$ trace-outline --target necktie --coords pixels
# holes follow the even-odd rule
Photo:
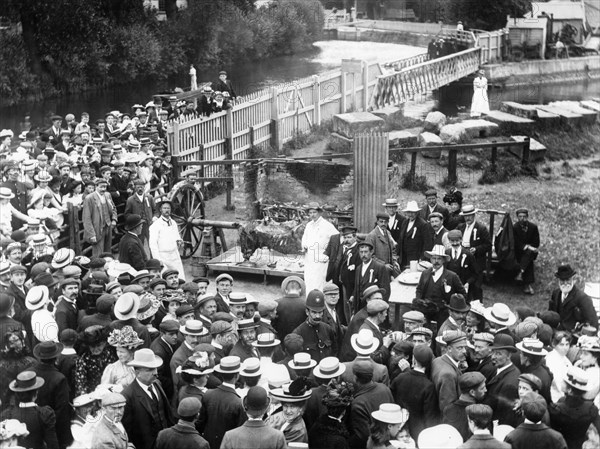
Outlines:
[[[148,388],[148,392],[149,391],[151,396],[154,402],[155,401],[158,405],[158,398],[156,394],[152,385],[151,384]]]

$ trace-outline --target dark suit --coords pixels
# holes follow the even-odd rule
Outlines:
[[[371,412],[378,410],[381,403],[393,403],[394,399],[390,390],[386,385],[371,382],[367,384],[360,386],[356,391],[350,407],[350,419],[352,424],[351,435],[349,442],[350,448],[364,448],[370,433],[369,427],[372,422]]]
[[[403,224],[408,220],[405,216],[397,212],[395,214],[395,219],[393,223],[392,223],[391,219],[388,223],[388,228],[395,242],[398,243],[400,240],[400,235]]]
[[[109,184],[108,191],[110,192],[114,202],[117,207],[126,203],[128,196],[129,179],[125,179],[117,174],[115,173],[111,178]]]
[[[420,260],[424,255],[424,251],[433,247],[433,234],[432,229],[428,222],[417,216],[412,227],[408,231],[409,219],[403,223],[397,247],[398,261],[401,267],[407,266],[411,260]]]
[[[511,445],[507,443],[499,441],[490,434],[478,434],[471,436],[472,437],[456,449],[511,449]]]
[[[396,403],[407,409],[409,413],[408,428],[413,439],[417,439],[419,434],[423,429],[436,425],[438,420],[438,405],[437,396],[434,385],[425,373],[411,369],[398,375],[391,383],[391,390]]]
[[[152,448],[153,445],[160,430],[170,427],[175,423],[169,401],[164,391],[158,381],[152,384],[158,398],[158,404],[142,389],[137,380],[135,380],[123,390],[122,394],[126,399],[126,403],[122,422],[131,442],[137,448]]]
[[[303,344],[304,351],[310,354],[312,359],[318,363],[324,358],[336,355],[337,353],[338,343],[336,339],[336,334],[333,328],[321,321],[312,326],[307,320],[296,328],[293,332],[303,337],[304,346]]]
[[[7,290],[6,293],[14,298],[14,314],[13,318],[18,321],[23,322],[25,317],[30,316],[29,312],[25,305],[25,300],[29,289],[24,285],[21,290],[11,281]]]
[[[142,202],[135,193],[128,197],[127,199],[124,213],[125,217],[130,214],[136,214],[146,221],[142,228],[142,232],[140,236],[143,241],[147,241],[149,237],[149,227],[152,223],[152,219],[156,214],[156,207],[154,199],[150,195],[144,194]]]
[[[227,301],[221,294],[217,292],[214,297],[217,307],[217,312],[223,312],[230,313],[230,309]]]
[[[290,333],[306,319],[305,304],[305,298],[303,297],[285,296],[276,300],[278,304],[277,309],[277,317],[273,324],[279,336],[283,338]]]
[[[445,268],[443,272],[440,276],[436,283],[433,278],[433,269],[429,268],[424,271],[421,276],[418,283],[415,296],[417,300],[429,300],[435,304],[439,309],[437,313],[432,311],[422,310],[430,321],[435,319],[438,323],[442,323],[449,316],[446,308],[452,294],[458,293],[463,294],[466,298],[466,292],[458,276],[453,272]],[[446,286],[450,287],[448,290]]]
[[[130,264],[135,270],[144,270],[147,260],[147,255],[140,237],[128,231],[121,239],[119,243],[119,262]]]
[[[326,307],[323,314],[322,321],[330,326],[334,330],[336,346],[335,345],[334,352],[335,356],[339,356],[341,346],[347,327],[341,323],[341,319],[340,315],[336,310],[335,313],[338,320],[334,320],[332,315],[327,307]],[[342,300],[340,298],[339,304]]]
[[[598,317],[594,308],[591,298],[578,287],[575,285],[567,296],[564,302],[562,300],[562,293],[560,289],[555,289],[552,293],[548,308],[551,311],[558,312],[561,318],[559,328],[571,332],[577,323],[587,323],[598,329]]]
[[[198,423],[198,429],[202,432],[204,437],[208,442],[211,448],[219,448],[226,432],[242,425],[246,421],[247,416],[242,404],[242,400],[231,387],[224,385],[220,385],[216,389],[207,391],[203,397],[200,417]]]
[[[181,421],[170,428],[161,430],[157,437],[155,449],[210,449],[208,442],[200,436],[193,423]]]
[[[352,310],[348,300],[354,291],[356,279],[356,269],[361,263],[357,243],[355,245],[349,248],[344,246],[343,257],[340,266],[340,279],[343,289],[343,295],[342,297],[344,305],[345,321],[348,324],[351,318]]]
[[[488,253],[492,248],[491,238],[487,227],[483,224],[476,221],[474,224],[470,237],[470,248],[475,248],[474,256],[478,266],[480,267],[478,279],[474,284],[469,286],[469,290],[471,293],[470,297],[474,299],[482,299],[483,297],[482,287],[483,281],[483,275],[486,265],[486,257]],[[457,228],[465,235],[466,223],[460,223]]]
[[[459,431],[464,441],[468,440],[473,435],[470,429],[469,429],[467,417],[466,408],[469,405],[475,404],[477,402],[472,397],[467,395],[463,396],[461,395],[458,399],[445,407],[443,411],[443,423],[451,425]]]
[[[461,247],[460,246],[457,260],[453,256],[453,249],[451,248],[446,250],[446,254],[452,258],[445,264],[447,269],[457,274],[463,285],[468,283],[471,287],[476,282],[483,267],[478,266],[474,256],[467,250]],[[473,295],[469,295],[468,300],[476,299],[469,297]],[[469,292],[471,292],[470,287]]]
[[[373,245],[374,249],[374,257],[385,264],[392,264],[395,253],[396,242],[393,239],[390,232],[386,229],[384,234],[378,226],[377,226],[366,236],[365,241]]]
[[[355,288],[352,296],[354,296],[354,301],[353,305],[355,312],[364,306],[365,301],[362,296],[363,291],[370,286],[375,285],[386,290],[384,297],[385,302],[389,301],[390,291],[390,275],[389,271],[383,263],[377,260],[372,259],[364,275],[362,273],[363,263],[356,267],[355,274]]]
[[[538,252],[523,249],[527,244],[535,248],[539,248],[540,244],[540,237],[538,227],[534,223],[528,222],[525,226],[520,223],[515,223],[513,227],[515,258],[519,262],[521,270],[523,270],[523,282],[526,284],[530,284],[534,282],[534,267],[533,263],[536,258],[537,260]]]
[[[438,203],[437,202],[432,212],[427,203],[421,209],[418,214],[419,217],[428,222],[430,214],[433,212],[437,212],[443,214],[443,222],[445,225],[448,221],[449,215],[449,209],[444,206]]]
[[[586,439],[587,430],[590,424],[594,424],[596,429],[600,429],[600,416],[597,408],[591,400],[585,400],[580,397],[570,396],[566,396],[558,400],[557,404],[551,404],[548,411],[550,416],[552,427],[563,435],[568,445],[569,449],[581,448]]]
[[[331,236],[327,245],[323,253],[329,258],[326,277],[326,281],[330,281],[339,286],[340,272],[340,265],[342,261],[343,253],[342,237],[339,233]]]
[[[15,419],[26,425],[29,434],[18,438],[18,444],[28,449],[58,449],[59,446],[56,434],[55,425],[56,420],[54,411],[50,407],[46,406],[42,407],[38,406],[22,408],[17,405],[8,405],[0,414],[0,420],[3,421],[7,419]]]
[[[505,437],[505,442],[511,445],[512,449],[567,449],[567,445],[562,435],[558,432],[541,423],[537,424],[522,423]]]
[[[173,347],[165,341],[159,336],[151,342],[150,349],[163,360],[163,365],[158,368],[158,378],[162,385],[167,397],[172,398],[175,392],[173,383],[173,379],[170,368],[170,362],[177,347]]]
[[[432,364],[431,379],[436,389],[438,399],[439,409],[442,412],[448,404],[449,405],[460,397],[460,392],[458,379],[461,373],[457,366],[453,362],[447,354],[433,360]]]
[[[69,385],[65,376],[58,370],[54,364],[49,364],[38,362],[30,369],[40,377],[44,379],[44,384],[38,391],[38,396],[36,402],[39,406],[48,406],[52,408],[56,415],[56,432],[60,447],[65,447],[71,444],[73,440],[71,433],[70,416],[71,418],[71,407],[69,403],[70,392]]]
[[[500,424],[507,424],[516,427],[518,419],[513,409],[514,405],[514,401],[518,398],[518,378],[521,373],[514,365],[512,365],[500,373],[495,375],[492,379],[487,382],[487,395],[484,402],[492,407],[494,411],[493,420],[498,420]]]
[[[78,326],[78,312],[75,304],[68,301],[61,297],[58,303],[55,308],[54,315],[55,313],[55,320],[58,326],[59,333],[66,329],[71,329],[76,330]]]

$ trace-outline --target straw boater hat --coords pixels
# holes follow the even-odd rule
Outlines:
[[[144,368],[153,369],[162,366],[163,362],[162,358],[156,356],[152,350],[148,348],[143,348],[135,351],[134,355],[134,359],[127,363],[129,367],[130,366],[137,368]]]
[[[384,403],[379,405],[379,409],[371,413],[371,416],[375,419],[381,422],[391,424],[404,424],[408,421],[409,413],[407,409],[402,409],[399,405],[391,403]]]
[[[339,359],[336,357],[326,357],[320,361],[318,365],[314,368],[313,373],[315,377],[327,379],[335,378],[343,374],[346,370],[346,365],[340,363]]]
[[[376,351],[379,346],[380,341],[374,337],[373,332],[368,329],[361,329],[358,333],[351,335],[351,345],[355,352],[359,355],[366,356],[371,354]]]
[[[231,292],[229,296],[228,305],[246,305],[248,304],[248,300],[246,294],[241,292]]]
[[[484,318],[485,318],[485,312],[486,308],[485,307],[480,300],[474,300],[470,302],[470,312],[472,312]]]
[[[431,251],[425,251],[425,255],[428,257],[437,256],[443,257],[446,261],[450,259],[450,255],[446,254],[444,245],[434,245]]]
[[[114,313],[117,319],[124,321],[133,318],[137,318],[137,314],[140,304],[140,298],[137,294],[133,293],[125,293],[120,296],[115,304],[114,309]]]
[[[523,341],[516,344],[516,348],[523,353],[540,356],[544,356],[548,354],[547,350],[544,349],[544,345],[539,339],[535,338],[524,338]]]
[[[576,389],[583,391],[587,391],[590,389],[589,380],[589,373],[580,368],[572,366],[567,370],[567,374],[565,380],[567,384]]]
[[[489,322],[508,327],[514,324],[517,320],[516,316],[510,309],[506,304],[500,303],[496,303],[491,307],[486,309],[484,315],[485,319]]]
[[[297,370],[310,369],[316,366],[317,362],[311,358],[310,354],[302,352],[294,354],[293,359],[288,362],[288,366],[292,369]]]
[[[43,386],[45,382],[43,378],[37,376],[35,372],[31,371],[23,371],[17,375],[16,379],[9,383],[9,390],[16,392],[22,392],[31,391],[39,389]]]
[[[264,333],[258,334],[256,340],[252,342],[252,346],[259,348],[275,347],[280,345],[280,340],[275,338],[275,334],[268,332]]]
[[[200,336],[204,336],[209,334],[208,329],[204,327],[201,321],[193,319],[195,320],[188,320],[185,325],[180,326],[180,331],[183,335]]]
[[[420,449],[454,449],[460,446],[463,442],[463,438],[457,429],[451,425],[447,424],[441,424],[424,429],[418,436],[417,445]]]
[[[391,199],[386,199],[382,206],[387,207],[399,207],[398,200],[395,198],[389,198]]]
[[[242,368],[240,374],[241,376],[248,377],[257,377],[262,375],[262,371],[260,361],[261,360],[255,357],[251,357],[247,359],[242,363]]]
[[[71,264],[75,257],[75,253],[72,249],[64,248],[60,248],[54,253],[51,265],[53,269],[59,269]]]
[[[458,214],[461,216],[473,215],[476,214],[477,210],[473,205],[465,205],[461,208],[461,212]]]
[[[307,211],[314,210],[319,211],[319,212],[323,210],[321,206],[320,206],[318,202],[311,202],[307,204],[306,209]]]
[[[124,348],[132,350],[138,347],[144,343],[144,340],[140,339],[136,331],[130,326],[125,326],[121,329],[114,329],[109,335],[107,340],[108,344],[114,347],[119,348]]]
[[[239,373],[241,370],[241,365],[240,358],[236,356],[226,356],[221,359],[220,364],[216,365],[214,369],[217,372],[225,374],[230,374]]]
[[[31,287],[26,296],[25,303],[27,309],[33,311],[43,308],[49,301],[49,290],[47,286],[41,285],[37,285],[32,287]]]
[[[258,327],[260,324],[260,315],[256,314],[253,318],[247,319],[243,319],[238,321],[238,331],[241,331],[247,329],[252,329]]]
[[[405,209],[403,209],[403,212],[419,212],[420,210],[420,209],[416,201],[409,201]]]

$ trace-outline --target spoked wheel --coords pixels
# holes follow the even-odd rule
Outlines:
[[[194,188],[194,186],[185,184],[172,191],[169,195],[173,205],[171,214],[173,218],[178,224],[180,235],[184,243],[180,249],[180,255],[182,259],[186,259],[192,256],[196,252],[200,245],[202,233],[203,229],[187,221],[191,218],[202,218],[204,213],[204,206],[202,193]]]

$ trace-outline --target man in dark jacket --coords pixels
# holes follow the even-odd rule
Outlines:
[[[528,210],[524,208],[519,208],[516,212],[518,222],[513,226],[515,257],[520,266],[520,272],[516,279],[522,281],[524,285],[524,292],[528,294],[535,294],[531,285],[535,281],[534,272],[534,262],[538,255],[538,249],[540,245],[540,237],[537,225],[529,221],[529,214]]]
[[[418,216],[420,209],[415,201],[409,201],[407,207],[402,211],[406,214],[407,219],[402,226],[397,247],[398,258],[398,262],[401,268],[407,267],[412,260],[419,260],[424,256],[424,252],[433,247],[433,234],[431,226],[422,218]]]
[[[481,300],[483,299],[483,293],[482,289],[483,279],[483,275],[486,265],[486,258],[488,253],[492,248],[491,238],[488,230],[486,226],[476,220],[476,213],[477,211],[473,205],[464,205],[461,210],[460,215],[464,217],[465,222],[458,225],[457,229],[462,232],[462,246],[468,250],[474,256],[478,266],[481,268],[477,280],[469,289],[472,293],[470,298]]]
[[[466,412],[469,430],[472,435],[465,443],[459,446],[458,449],[511,449],[511,446],[507,443],[502,442],[493,437],[489,430],[491,423],[493,410],[488,405],[482,404],[471,404],[466,407]]]
[[[390,289],[390,273],[384,263],[374,259],[374,248],[372,244],[368,242],[362,242],[358,244],[361,263],[355,270],[355,288],[349,300],[355,313],[365,305],[365,299],[362,295],[365,290],[371,286],[376,286],[384,290],[383,294],[385,302],[389,301]]]
[[[359,361],[353,365],[353,371],[356,381],[356,389],[353,401],[350,407],[350,420],[352,423],[352,430],[349,445],[352,448],[365,448],[370,432],[370,427],[372,420],[371,413],[379,408],[382,403],[393,403],[394,399],[390,390],[387,386],[372,381],[374,369],[372,364],[367,361]]]
[[[559,266],[555,276],[558,280],[559,288],[554,290],[551,297],[548,308],[551,311],[559,313],[560,317],[559,329],[565,330],[572,332],[578,323],[582,324],[586,323],[598,329],[598,317],[594,308],[591,298],[575,285],[576,281],[575,277],[576,271],[569,265]]]
[[[431,214],[436,212],[442,214],[442,219],[444,224],[447,223],[449,216],[449,210],[444,206],[438,202],[437,189],[430,189],[425,192],[426,205],[422,206],[419,212],[420,217],[427,222]]]
[[[388,228],[395,242],[398,243],[400,238],[400,233],[403,225],[405,221],[407,221],[406,217],[399,213],[398,210],[399,205],[397,199],[394,198],[390,199],[386,199],[384,204],[382,204],[385,210],[389,217],[388,222]]]
[[[144,270],[147,260],[147,255],[140,237],[145,221],[137,214],[131,214],[126,216],[125,221],[125,227],[126,233],[121,239],[119,243],[119,262],[130,264],[135,270]]]
[[[466,407],[470,405],[482,402],[486,393],[486,380],[482,373],[476,372],[463,373],[459,378],[459,385],[461,393],[458,399],[445,407],[443,411],[443,423],[451,425],[457,429],[461,435],[464,442],[472,436],[467,417]]]
[[[124,214],[126,218],[129,214],[138,214],[144,221],[140,237],[143,242],[147,242],[149,237],[149,227],[153,219],[157,213],[155,202],[153,198],[149,194],[145,194],[144,191],[146,184],[143,180],[139,180],[134,181],[134,193],[127,198]]]
[[[60,281],[62,295],[61,293],[54,309],[55,319],[60,333],[65,329],[77,329],[78,319],[78,312],[76,304],[77,297],[79,293],[79,280],[72,278],[65,278]]]
[[[69,402],[69,396],[70,392],[68,382],[66,378],[56,367],[56,360],[63,348],[63,344],[50,341],[38,343],[33,350],[34,355],[39,361],[30,369],[36,373],[38,377],[44,379],[44,383],[39,390],[36,403],[40,406],[49,406],[55,411],[56,417],[56,432],[60,448],[65,448],[71,444],[73,440],[70,423],[71,409]]]
[[[198,417],[201,407],[200,401],[194,397],[187,397],[180,402],[177,411],[179,418],[178,423],[171,427],[160,431],[157,437],[154,449],[210,449],[208,442],[199,434],[194,425],[194,423]]]
[[[340,264],[339,276],[342,287],[343,299],[342,303],[345,317],[345,324],[349,324],[353,311],[348,299],[353,294],[356,280],[356,270],[361,262],[357,238],[357,228],[347,226],[341,229],[344,241],[343,250],[343,257]]]
[[[296,276],[289,276],[284,279],[281,286],[283,297],[276,300],[278,304],[277,309],[277,318],[274,320],[273,325],[277,331],[277,334],[283,338],[290,333],[306,319],[305,308],[305,285],[303,280]]]
[[[472,291],[469,287],[475,284],[483,267],[479,267],[473,255],[466,249],[461,246],[462,236],[462,232],[458,230],[452,230],[446,233],[452,248],[446,249],[446,253],[450,258],[446,265],[447,269],[457,274],[463,285],[468,292],[467,299],[469,302],[474,299]]]

